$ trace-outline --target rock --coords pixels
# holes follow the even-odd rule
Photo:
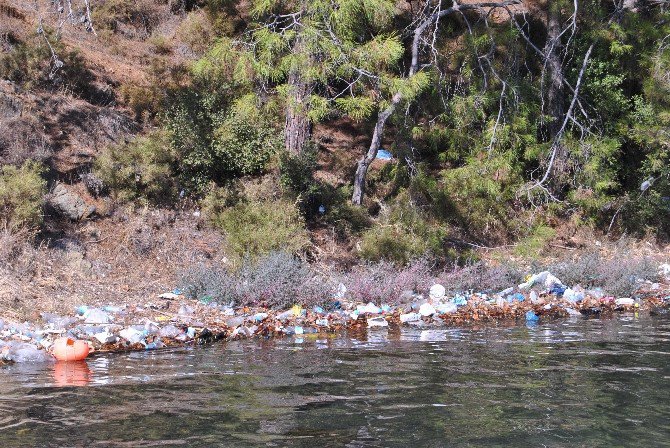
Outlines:
[[[602,313],[602,309],[598,307],[591,307],[589,308],[584,308],[580,310],[581,314],[588,317],[598,316]]]
[[[48,204],[58,213],[72,220],[76,221],[87,218],[95,212],[95,207],[87,205],[83,198],[64,185],[59,183],[54,188],[51,194],[47,200]]]
[[[172,292],[167,292],[159,295],[158,298],[170,300],[178,299],[180,297],[179,295]]]
[[[658,316],[665,315],[669,314],[669,310],[667,308],[659,307],[653,307],[650,311],[650,315],[654,316]]]
[[[24,108],[22,102],[18,98],[13,95],[7,94],[0,90],[0,119],[5,118],[12,118],[21,116]]]

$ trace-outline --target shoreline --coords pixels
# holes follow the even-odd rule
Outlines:
[[[493,300],[484,294],[459,295],[449,300],[428,299],[395,306],[345,301],[335,301],[331,310],[315,307],[308,310],[297,304],[288,310],[270,310],[262,308],[223,308],[190,299],[174,293],[164,293],[151,303],[134,306],[79,307],[73,315],[64,317],[42,312],[42,323],[16,322],[0,319],[0,365],[25,362],[55,362],[51,352],[55,340],[63,337],[85,341],[89,346],[91,355],[153,350],[186,346],[211,344],[249,338],[270,338],[316,334],[340,334],[346,331],[370,331],[408,327],[431,329],[449,327],[468,327],[473,325],[528,324],[571,317],[582,318],[600,318],[628,312],[651,314],[666,314],[670,305],[670,297],[660,291],[642,293],[637,299],[594,298],[588,295],[578,302],[569,301],[554,294],[542,293],[538,295],[531,291],[527,294],[517,293],[502,300],[499,296]]]

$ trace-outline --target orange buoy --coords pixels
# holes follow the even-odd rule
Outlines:
[[[63,337],[56,340],[54,343],[52,351],[55,358],[60,361],[80,361],[86,358],[89,353],[89,346],[85,341],[75,340],[67,337]]]

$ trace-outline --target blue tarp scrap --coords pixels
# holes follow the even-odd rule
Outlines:
[[[382,160],[390,160],[393,158],[392,154],[388,151],[384,149],[379,149],[381,150],[378,150],[376,158]]]

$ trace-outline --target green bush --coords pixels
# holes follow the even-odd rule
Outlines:
[[[326,209],[324,218],[326,222],[334,227],[340,237],[346,238],[351,235],[356,235],[371,227],[373,222],[366,209],[351,204],[351,188],[349,186],[336,189],[323,188],[321,198]]]
[[[304,225],[304,221],[298,209],[293,203],[283,199],[260,201],[241,201],[230,207],[221,206],[219,201],[211,195],[204,201],[203,210],[211,225],[225,234],[227,250],[238,261],[247,256],[254,258],[275,251],[282,251],[297,254],[305,251],[309,243],[309,237]]]
[[[273,155],[277,152],[280,145],[279,133],[271,127],[269,123],[258,116],[254,117],[234,112],[229,113],[221,125],[214,131],[213,150],[215,156],[219,161],[220,165],[226,172],[236,175],[247,175],[256,174],[262,171]]]
[[[36,228],[40,226],[43,218],[42,211],[46,189],[46,182],[42,177],[44,167],[40,164],[33,161],[27,161],[20,167],[8,165],[1,168],[0,175],[0,224],[3,228],[16,231],[22,228]]]
[[[111,192],[114,198],[121,202],[130,201],[143,198],[157,204],[169,204],[176,199],[178,191],[178,185],[174,174],[175,156],[165,134],[158,133],[146,137],[142,137],[124,145],[107,147],[94,163],[94,172]]]
[[[210,91],[207,84],[184,91],[177,95],[165,115],[165,123],[170,132],[171,143],[178,155],[180,167],[180,177],[187,190],[197,194],[203,192],[212,181],[219,183],[234,177],[257,174],[263,171],[280,146],[280,133],[272,127],[270,120],[262,118],[263,112],[257,109],[253,99],[247,105],[242,101],[237,101],[231,106],[230,99],[234,93],[228,90],[226,86],[220,86]]]
[[[515,253],[523,257],[536,257],[540,255],[543,249],[545,249],[547,245],[556,235],[556,231],[552,228],[543,224],[538,224],[529,231],[528,235],[520,239],[517,246],[515,248]]]
[[[444,240],[448,232],[438,223],[431,222],[418,207],[407,197],[407,193],[402,193],[387,209],[383,210],[379,225],[371,228],[364,233],[361,248],[361,257],[373,261],[386,260],[402,265],[406,264],[413,259],[428,257],[439,257],[452,254],[445,252]]]

